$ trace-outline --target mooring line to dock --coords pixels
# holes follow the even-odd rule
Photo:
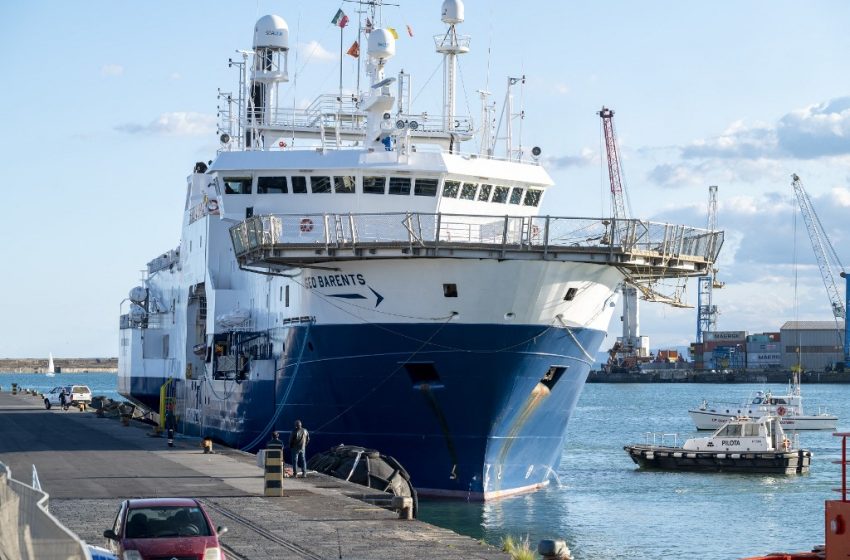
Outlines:
[[[273,533],[256,523],[218,504],[213,503],[208,500],[202,500],[204,505],[226,517],[243,525],[258,534],[282,546],[288,550],[304,558],[312,560],[323,560],[323,557],[293,542],[287,540]]]

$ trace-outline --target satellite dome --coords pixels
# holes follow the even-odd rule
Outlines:
[[[464,5],[462,0],[444,0],[442,7],[441,14],[442,14],[441,18],[444,23],[451,24],[456,24],[464,21]]]
[[[132,323],[138,323],[142,322],[147,314],[144,308],[137,304],[132,304],[129,311],[129,318]]]
[[[269,48],[283,50],[288,50],[288,26],[285,20],[279,16],[275,15],[266,15],[258,20],[255,26],[253,48]]]
[[[395,55],[396,50],[395,45],[395,38],[388,29],[379,28],[373,30],[370,34],[368,40],[368,53],[370,57],[377,59],[388,59]]]
[[[134,303],[140,303],[144,301],[147,297],[147,291],[144,287],[140,286],[135,286],[129,293],[129,299]]]

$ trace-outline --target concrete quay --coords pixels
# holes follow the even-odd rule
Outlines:
[[[104,546],[103,530],[112,524],[122,498],[184,496],[200,498],[215,522],[230,529],[221,539],[229,559],[306,558],[360,559],[413,558],[454,559],[505,559],[509,556],[482,542],[418,521],[401,521],[395,513],[357,499],[374,491],[317,473],[304,479],[286,478],[283,482],[284,497],[263,497],[263,474],[254,455],[216,446],[214,454],[204,454],[197,439],[176,439],[174,448],[168,448],[164,438],[149,437],[150,427],[142,424],[122,426],[120,422],[73,409],[45,409],[38,397],[0,392],[0,460],[11,467],[13,478],[29,483],[34,464],[43,489],[50,495],[49,510],[66,526],[90,544]]]

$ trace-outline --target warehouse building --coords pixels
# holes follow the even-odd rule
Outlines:
[[[843,349],[844,331],[843,324],[839,323],[837,328],[835,321],[788,321],[781,327],[782,367],[786,369],[790,369],[799,363],[804,371],[823,371],[837,362],[844,362]]]

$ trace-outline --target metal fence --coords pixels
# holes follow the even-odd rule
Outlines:
[[[623,220],[616,224],[613,220],[596,218],[562,217],[495,216],[413,213],[390,213],[386,214],[332,214],[268,215],[252,217],[232,227],[230,231],[236,255],[241,256],[255,249],[279,246],[308,246],[325,249],[406,246],[433,247],[443,245],[496,248],[507,247],[536,251],[596,249],[673,260],[679,259],[714,263],[722,245],[724,233],[681,225],[635,220]]]
[[[0,560],[83,560],[91,557],[84,543],[50,514],[47,508],[48,494],[11,478],[11,470],[0,462]]]

